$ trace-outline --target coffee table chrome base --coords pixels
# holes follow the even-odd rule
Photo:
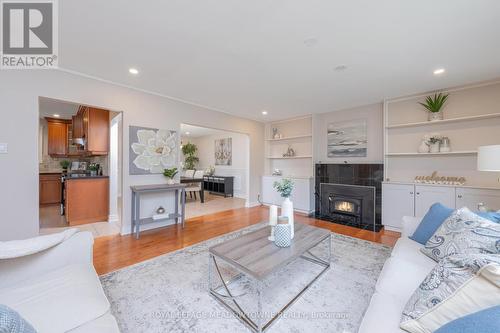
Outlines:
[[[299,257],[324,268],[309,283],[267,322],[263,322],[264,317],[262,309],[262,296],[264,282],[253,277],[240,270],[238,267],[231,265],[232,268],[236,269],[239,273],[234,277],[227,281],[224,280],[218,264],[217,259],[230,265],[225,260],[210,253],[209,258],[208,287],[209,294],[222,305],[230,311],[244,324],[253,331],[259,333],[264,332],[274,324],[281,316],[304,292],[330,268],[331,264],[331,235],[313,247],[313,248],[326,241],[328,248],[328,257],[326,261],[311,253],[310,250],[306,251],[307,256],[303,255]],[[230,284],[244,275],[247,276],[255,284],[257,293],[257,311],[255,321],[250,314],[246,313],[238,303],[237,299],[245,295],[233,295],[229,288]],[[212,278],[213,268],[215,268],[215,275],[219,284],[216,288],[212,288]],[[227,294],[221,294],[218,290],[222,289]],[[237,310],[229,304],[233,303]]]

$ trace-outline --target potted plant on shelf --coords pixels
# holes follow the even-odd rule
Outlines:
[[[433,134],[424,136],[424,139],[427,143],[430,148],[430,153],[439,153],[440,151],[440,145],[443,138],[440,134],[436,133]]]
[[[449,94],[444,94],[440,93],[438,94],[434,94],[434,96],[427,96],[425,102],[426,103],[418,103],[427,109],[428,113],[428,121],[434,121],[443,120],[443,113],[442,109],[445,103],[448,98]]]
[[[184,165],[184,169],[189,170],[194,170],[196,165],[199,161],[199,159],[196,155],[197,151],[197,146],[192,143],[188,143],[182,146],[182,152],[185,157]]]
[[[175,184],[175,182],[174,178],[178,172],[178,170],[175,166],[174,168],[164,169],[163,175],[166,177],[167,177],[167,184]]]
[[[70,161],[66,160],[62,160],[61,162],[60,160],[60,165],[63,171],[64,172],[66,173],[70,164]]]
[[[290,198],[292,194],[294,187],[294,182],[290,179],[284,178],[280,181],[274,181],[273,186],[280,195],[284,200],[281,207],[281,215],[287,217],[290,225],[291,231],[291,237],[293,240],[294,234],[294,213],[293,204]]]

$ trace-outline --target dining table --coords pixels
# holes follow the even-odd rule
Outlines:
[[[204,203],[204,179],[203,177],[199,178],[189,177],[181,176],[180,179],[180,183],[183,184],[197,183],[201,183],[201,190],[199,191],[201,203]]]

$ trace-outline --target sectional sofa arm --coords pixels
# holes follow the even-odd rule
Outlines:
[[[28,279],[34,276],[47,273],[54,270],[73,264],[92,264],[94,239],[90,232],[78,232],[63,242],[53,247],[35,254],[12,259],[4,259],[0,260],[0,289],[7,287],[25,279]]]
[[[408,237],[412,235],[420,223],[422,219],[421,217],[404,216],[403,219],[402,224],[402,228],[401,237]]]

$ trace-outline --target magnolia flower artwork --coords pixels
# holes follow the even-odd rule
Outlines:
[[[129,135],[130,140],[129,161],[129,173],[133,175],[142,174],[159,174],[164,172],[164,170],[176,166],[178,150],[177,137],[177,132],[169,130],[147,128],[130,126]]]

